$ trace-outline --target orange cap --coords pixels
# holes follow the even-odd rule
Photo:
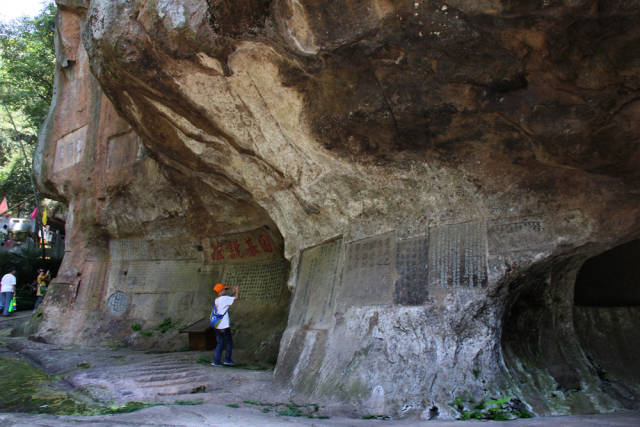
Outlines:
[[[223,283],[219,283],[215,285],[213,289],[216,293],[218,293],[222,290],[224,289],[228,289],[229,287],[222,284]]]

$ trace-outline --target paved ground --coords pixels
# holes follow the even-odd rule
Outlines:
[[[8,427],[19,426],[31,427],[44,426],[59,427],[68,426],[201,426],[262,426],[266,427],[277,426],[330,426],[334,427],[361,426],[374,427],[378,426],[429,427],[460,427],[471,426],[496,427],[545,427],[549,426],[576,427],[637,427],[640,423],[640,415],[627,415],[623,414],[607,415],[549,417],[503,422],[479,421],[427,421],[405,420],[371,420],[351,419],[343,417],[332,417],[326,420],[313,420],[302,418],[280,417],[270,414],[263,414],[248,408],[233,409],[222,405],[204,404],[190,407],[174,406],[162,406],[145,409],[130,414],[90,417],[79,417],[15,414],[0,414],[0,425]]]
[[[152,353],[118,349],[65,347],[30,341],[22,337],[10,337],[7,326],[14,327],[28,318],[32,312],[24,312],[7,319],[0,318],[0,355],[27,360],[46,372],[60,376],[69,389],[80,390],[95,401],[122,404],[132,401],[153,402],[163,404],[127,414],[88,417],[17,414],[0,413],[0,426],[285,426],[289,425],[312,426],[375,426],[382,425],[419,426],[453,426],[478,425],[479,421],[422,421],[417,419],[393,420],[363,420],[357,409],[318,401],[319,407],[317,414],[331,416],[327,419],[279,416],[275,413],[284,406],[272,406],[277,403],[291,401],[287,391],[273,380],[272,371],[213,367],[203,361],[211,358],[211,353],[190,352]],[[559,417],[544,417],[506,422],[482,422],[482,426],[511,425],[519,427],[532,426],[618,426],[623,427],[640,426],[640,413]],[[199,403],[176,406],[176,402]]]

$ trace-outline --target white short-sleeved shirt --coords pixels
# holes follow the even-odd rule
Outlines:
[[[7,273],[2,277],[1,281],[1,285],[0,292],[13,292],[16,284],[16,278],[13,274],[9,273]]]
[[[216,329],[225,329],[230,327],[230,320],[228,310],[235,300],[235,297],[234,297],[224,295],[219,297],[215,299],[215,304],[218,313],[225,313],[223,318],[219,324]]]

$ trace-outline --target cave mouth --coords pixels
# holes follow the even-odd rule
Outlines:
[[[550,258],[534,265],[505,282],[508,292],[507,304],[504,315],[501,342],[504,361],[510,376],[526,400],[538,414],[564,413],[590,413],[623,408],[637,409],[640,396],[640,360],[637,356],[640,340],[640,265],[640,240],[634,240],[587,259],[582,253]]]
[[[604,307],[621,307],[640,306],[640,240],[633,241],[620,245],[587,260],[580,269],[577,275],[574,298],[575,306]]]
[[[640,240],[633,240],[587,260],[577,274],[575,290],[573,314],[575,330],[585,354],[604,383],[624,383],[631,387],[640,388],[640,359],[638,355],[640,344]],[[622,393],[621,399],[633,400],[633,396],[628,393]]]

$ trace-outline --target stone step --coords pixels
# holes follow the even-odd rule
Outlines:
[[[175,365],[152,367],[146,366],[142,366],[138,368],[129,368],[122,371],[124,372],[138,373],[159,372],[169,370],[174,371],[178,370],[193,369],[193,364],[187,365],[186,363],[181,365]]]
[[[188,377],[171,380],[171,379],[162,381],[158,381],[143,383],[139,388],[159,388],[187,384],[193,384],[192,388],[196,387],[200,385],[207,385],[210,379],[209,377],[202,375],[198,376]]]
[[[202,376],[202,372],[190,370],[177,373],[158,373],[158,375],[146,376],[140,376],[134,379],[136,382],[141,383],[160,381],[190,377],[199,375]]]

